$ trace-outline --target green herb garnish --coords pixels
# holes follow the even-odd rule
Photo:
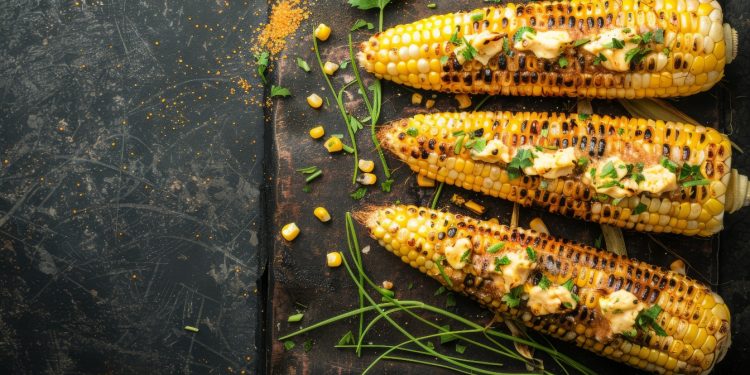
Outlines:
[[[299,57],[297,57],[296,60],[297,66],[299,67],[306,72],[310,72],[310,68],[307,62],[303,59]]]
[[[368,190],[364,187],[360,187],[354,192],[350,194],[350,197],[356,200],[358,200],[362,199],[365,195],[367,191]]]
[[[526,33],[531,33],[532,35],[536,35],[536,31],[534,28],[527,26],[521,26],[516,32],[514,36],[514,41],[516,42],[520,42],[524,37]]]
[[[670,172],[675,173],[678,167],[678,165],[668,158],[662,156],[660,160],[660,165],[669,170]]]
[[[265,75],[266,70],[269,64],[269,52],[265,51],[261,51],[263,52],[254,55],[256,61],[255,62],[257,66],[257,72],[261,79],[264,84],[268,84],[267,79]]]
[[[551,283],[551,281],[545,276],[547,275],[542,275],[542,276],[537,286],[539,286],[542,290],[546,290],[550,287]]]
[[[453,283],[452,282],[446,273],[444,267],[442,263],[445,259],[445,258],[446,257],[442,256],[435,262],[435,264],[438,268],[441,275],[448,285],[449,287],[453,287]]]
[[[576,40],[573,44],[573,47],[576,48],[584,45],[590,42],[590,39],[585,38],[583,39]]]
[[[657,316],[663,310],[660,306],[655,304],[649,308],[640,311],[636,319],[636,324],[640,329],[645,331],[649,328],[653,329],[658,336],[667,336],[667,334],[664,330],[656,321]]]
[[[290,315],[287,320],[289,322],[300,322],[302,319],[304,315],[303,313],[299,313],[291,315]]]
[[[504,248],[505,244],[504,242],[499,242],[492,245],[486,250],[488,254],[489,253],[493,253],[493,254]]]
[[[531,150],[527,149],[519,149],[516,154],[508,165],[507,170],[510,179],[512,180],[519,177],[523,172],[523,168],[530,167],[533,165],[534,156]]]
[[[563,56],[558,59],[558,63],[561,68],[564,68],[568,66],[568,61],[566,57]]]
[[[638,215],[646,211],[647,210],[647,206],[643,203],[639,203],[633,210],[633,214],[636,215]]]
[[[419,132],[418,129],[414,127],[411,127],[407,129],[406,134],[407,134],[412,137],[416,137],[417,136]]]
[[[507,307],[513,308],[517,307],[520,303],[521,299],[521,295],[523,291],[523,285],[521,285],[511,289],[510,293],[503,295],[501,299],[504,302],[509,306]]]
[[[527,255],[530,261],[535,262],[537,261],[537,257],[536,253],[534,249],[530,247],[527,247],[526,250]]]

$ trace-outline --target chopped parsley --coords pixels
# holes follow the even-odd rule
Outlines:
[[[523,291],[523,285],[521,285],[511,289],[510,293],[504,295],[501,299],[504,302],[509,306],[507,307],[513,308],[517,307],[520,303],[521,299],[521,295]]]
[[[387,193],[391,191],[391,188],[394,181],[393,179],[387,179],[387,180],[381,183],[381,189],[382,191]]]
[[[533,165],[534,156],[531,150],[527,149],[520,149],[512,159],[507,168],[507,172],[511,180],[517,178],[522,174],[523,168],[529,167]]]
[[[675,173],[678,167],[678,165],[668,158],[662,156],[660,160],[660,165],[669,170],[670,172]]]
[[[492,245],[486,250],[488,254],[489,253],[495,253],[504,248],[505,244],[504,242],[499,242]]]
[[[468,259],[471,254],[471,250],[469,249],[467,249],[462,255],[460,259],[460,262],[464,262]]]
[[[558,63],[561,68],[563,68],[567,67],[569,63],[568,62],[567,58],[563,56],[559,58]]]
[[[312,339],[308,339],[303,343],[303,347],[305,352],[309,352],[312,348],[313,347],[313,343]]]
[[[506,55],[510,57],[513,57],[514,53],[510,48],[509,46],[509,42],[507,37],[504,37],[503,40],[503,50]]]
[[[626,52],[625,59],[626,63],[631,63],[639,64],[646,55],[651,52],[651,48],[645,48],[635,47]]]
[[[416,137],[419,133],[418,129],[414,127],[409,127],[406,132],[409,136],[414,137]]]
[[[634,208],[633,213],[634,215],[638,215],[646,211],[647,207],[644,203],[641,202]]]
[[[464,353],[467,348],[467,346],[457,343],[455,347],[455,351],[460,354],[464,354]]]
[[[585,121],[591,117],[591,115],[589,114],[583,113],[579,113],[578,116],[579,120],[584,121]]]
[[[516,32],[514,36],[514,41],[516,42],[520,42],[524,37],[526,33],[531,33],[532,35],[536,35],[536,30],[533,28],[528,26],[524,26],[519,28]]]
[[[447,56],[441,56],[440,60],[439,60],[441,65],[445,65],[448,61],[449,57]]]
[[[446,301],[445,306],[448,307],[454,307],[456,306],[456,302],[455,297],[453,293],[448,293],[446,296]]]
[[[460,135],[457,140],[454,149],[454,154],[459,155],[463,146],[465,135]]]
[[[537,261],[537,256],[535,251],[531,247],[527,247],[526,250],[527,255],[530,261],[535,262]]]
[[[618,178],[618,174],[614,166],[613,162],[610,161],[603,166],[599,175],[602,178]]]
[[[670,55],[671,51],[672,50],[668,47],[665,47],[662,52],[663,52],[664,55],[668,57]]]
[[[476,138],[469,141],[471,142],[466,143],[466,148],[470,148],[478,152],[482,152],[485,148],[487,143],[486,139],[482,138]]]
[[[471,21],[475,22],[484,19],[484,14],[482,13],[476,13],[478,14],[473,14],[471,17]]]
[[[657,303],[649,308],[640,311],[636,319],[636,323],[639,328],[645,331],[649,328],[653,329],[658,336],[667,336],[666,332],[656,321],[657,316],[663,310]]]
[[[625,129],[623,128],[619,128],[617,132],[618,135],[623,135],[625,133]]]
[[[444,267],[442,263],[445,259],[445,257],[441,256],[435,263],[441,275],[448,285],[449,287],[453,287],[453,284],[451,280],[446,273]]]
[[[270,55],[268,51],[263,51],[260,53],[254,55],[256,61],[255,62],[257,66],[257,72],[261,79],[264,84],[268,84],[265,74],[267,68],[269,64],[269,59]]]
[[[299,57],[297,57],[296,60],[297,66],[299,67],[306,72],[310,72],[310,68],[307,62],[303,59]]]
[[[458,336],[455,335],[450,333],[451,329],[450,325],[444,325],[439,327],[439,331],[444,333],[444,334],[440,336],[440,344],[444,344],[458,339]]]
[[[271,97],[278,97],[276,96],[287,97],[291,95],[291,94],[290,90],[286,88],[280,86],[272,85],[271,92]]]
[[[573,44],[573,46],[574,48],[579,47],[586,44],[590,42],[590,39],[583,38],[585,39],[580,39],[575,41]]]
[[[468,61],[473,60],[474,58],[478,53],[478,52],[469,42],[466,38],[462,38],[464,46],[465,44],[465,49],[462,50],[461,53],[465,60]]]
[[[601,188],[608,188],[615,187],[624,188],[624,186],[619,182],[615,180],[610,180],[598,187]]]
[[[461,41],[459,40],[458,35],[458,31],[457,31],[452,34],[449,40],[449,42],[455,45],[459,45]]]
[[[655,31],[653,39],[655,43],[659,44],[663,44],[664,42],[664,30],[660,28]]]
[[[551,281],[544,275],[542,275],[542,276],[537,286],[538,286],[543,290],[547,290],[551,284]]]
[[[682,186],[686,187],[706,185],[710,183],[710,181],[703,178],[700,165],[694,165],[684,164],[680,170],[679,177],[679,181],[682,181]]]
[[[294,348],[296,344],[291,340],[287,340],[283,342],[284,347],[286,351],[288,351]]]
[[[496,272],[500,272],[500,267],[505,265],[509,265],[511,263],[510,259],[506,256],[504,256],[500,258],[496,257],[494,261],[495,269]]]
[[[599,55],[595,57],[593,61],[593,65],[599,65],[600,63],[608,61],[608,59],[601,53],[599,53]]]
[[[364,187],[360,187],[354,192],[350,194],[350,197],[356,200],[358,200],[362,199],[365,195],[367,191],[368,190]]]
[[[606,48],[613,49],[623,49],[625,45],[624,41],[614,38],[612,38],[611,42],[604,44],[605,49]]]
[[[585,169],[589,162],[589,159],[586,157],[582,157],[577,160],[577,164],[581,169]]]

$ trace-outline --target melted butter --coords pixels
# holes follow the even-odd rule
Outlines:
[[[612,156],[600,162],[594,167],[596,170],[593,181],[589,171],[585,171],[582,177],[583,182],[594,187],[597,193],[601,194],[605,194],[613,198],[623,198],[633,196],[638,190],[638,186],[632,179],[623,179],[627,174],[626,164],[620,157]],[[604,167],[610,163],[612,164],[617,175],[616,177],[606,176],[608,177],[601,177]],[[613,181],[618,182],[621,186],[616,185],[608,186]]]
[[[676,174],[671,172],[661,165],[656,164],[644,169],[642,173],[645,179],[638,184],[639,190],[650,192],[654,194],[660,194],[664,192],[676,190],[678,187]]]
[[[568,147],[568,148],[556,150],[554,153],[541,152],[537,153],[533,161],[533,165],[524,169],[525,175],[541,175],[545,178],[552,179],[572,174],[576,164],[575,147]]]
[[[512,160],[511,149],[501,141],[495,139],[488,141],[484,149],[480,153],[473,149],[471,151],[471,159],[482,161],[489,163],[496,163],[501,162],[508,163]]]
[[[537,316],[557,313],[564,310],[563,303],[569,303],[571,308],[575,308],[577,304],[573,298],[570,291],[563,287],[558,285],[559,286],[551,286],[545,290],[537,286],[532,287],[529,292],[529,298],[527,305],[532,313]]]
[[[499,289],[506,292],[513,288],[525,283],[529,276],[533,267],[533,263],[528,258],[525,252],[514,252],[516,251],[503,254],[503,256],[507,256],[511,263],[500,267],[499,271],[496,271],[498,275],[493,276],[495,286]]]
[[[446,246],[445,251],[445,255],[446,259],[451,267],[458,270],[463,268],[467,263],[461,260],[462,257],[466,251],[471,251],[472,247],[472,244],[470,240],[466,238],[459,238],[453,246]]]
[[[606,297],[600,298],[598,302],[602,315],[609,323],[611,332],[617,334],[632,330],[635,324],[636,318],[639,312],[645,308],[644,304],[639,301],[633,294],[624,290],[619,290]]]
[[[473,59],[484,65],[488,64],[489,60],[501,52],[503,48],[503,34],[492,32],[486,30],[478,34],[468,35],[465,38],[469,43],[477,52]],[[462,53],[468,48],[463,42],[455,51],[456,58],[460,64],[464,64],[466,61]]]
[[[583,46],[582,48],[596,56],[601,54],[608,60],[600,62],[602,66],[609,70],[624,72],[629,70],[630,65],[626,60],[626,56],[627,52],[634,48],[639,46],[629,41],[638,35],[631,29],[630,31],[625,28],[616,28],[600,34],[593,40]],[[620,49],[614,49],[605,46],[612,41],[613,38],[624,42],[624,48]]]
[[[532,51],[538,58],[552,59],[556,58],[561,54],[563,47],[572,41],[569,33],[565,31],[558,31],[542,31],[535,34],[528,32],[524,34],[521,40],[514,43],[514,48],[520,51]]]

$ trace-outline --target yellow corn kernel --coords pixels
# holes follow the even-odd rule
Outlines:
[[[413,105],[417,105],[421,104],[423,97],[421,94],[417,93],[413,93],[411,98],[411,102]]]
[[[466,94],[459,94],[455,95],[455,98],[458,103],[459,109],[465,109],[471,106],[472,102],[470,97]]]
[[[366,172],[368,173],[373,171],[375,166],[374,162],[370,160],[360,159],[358,162],[358,167],[362,172]]]
[[[324,143],[324,147],[327,149],[329,153],[333,153],[341,151],[343,148],[343,144],[339,138],[337,137],[331,137]]]
[[[392,282],[388,280],[384,280],[382,283],[383,288],[389,290],[391,290],[392,289],[394,285],[393,282]]]
[[[340,266],[342,262],[342,257],[340,252],[331,252],[326,255],[327,265],[328,267],[335,268]]]
[[[323,68],[324,73],[328,75],[332,75],[339,69],[339,65],[329,61],[326,61]]]
[[[431,99],[429,99],[425,101],[425,108],[428,109],[433,108],[435,104],[435,100]]]
[[[479,215],[483,215],[486,210],[486,207],[472,200],[469,200],[464,203],[464,207],[475,213]]]
[[[323,103],[323,99],[318,95],[314,93],[307,97],[307,102],[312,108],[317,109],[321,107]]]
[[[427,177],[420,174],[417,177],[417,183],[419,187],[435,187],[436,183],[434,179],[431,179]]]
[[[314,139],[318,139],[324,136],[325,135],[325,131],[323,126],[318,126],[311,129],[310,128],[309,135]]]
[[[300,231],[295,222],[291,222],[283,226],[281,232],[283,238],[288,241],[292,241],[299,235]]]
[[[550,233],[546,225],[541,218],[538,217],[534,217],[530,222],[530,229],[540,233],[550,234]]]
[[[325,24],[321,23],[315,28],[314,33],[315,37],[322,41],[326,41],[329,37],[331,33],[331,28]]]
[[[376,183],[377,179],[376,175],[371,173],[364,173],[357,177],[357,182],[362,185],[373,185]]]
[[[322,207],[316,207],[313,212],[316,217],[322,222],[327,222],[331,220],[331,217],[327,209],[321,206]]]

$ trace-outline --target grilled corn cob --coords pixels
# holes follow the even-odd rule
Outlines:
[[[649,371],[667,374],[707,374],[724,356],[730,344],[730,313],[723,300],[708,287],[688,277],[621,256],[535,232],[414,206],[393,206],[367,209],[354,216],[369,229],[372,237],[406,263],[441,282],[444,286],[473,298],[494,312],[519,319],[529,327],[617,361]]]
[[[598,98],[628,98],[684,96],[707,90],[722,78],[725,66],[737,55],[737,34],[731,27],[722,24],[723,14],[717,0],[647,0],[640,1],[574,0],[570,1],[542,1],[525,4],[509,4],[450,14],[433,16],[414,23],[397,26],[375,35],[361,44],[358,56],[361,66],[378,77],[416,88],[458,93],[477,93],[532,96],[570,96]]]
[[[419,115],[383,126],[378,135],[382,146],[408,164],[413,171],[432,179],[519,203],[525,206],[535,204],[546,208],[551,212],[638,231],[667,232],[689,235],[709,236],[721,230],[725,211],[732,212],[748,203],[746,182],[731,171],[731,145],[727,137],[711,128],[680,123],[606,116],[546,113],[466,112]],[[411,129],[417,136],[407,136],[407,129]]]

